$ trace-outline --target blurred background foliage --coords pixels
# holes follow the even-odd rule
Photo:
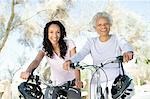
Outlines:
[[[1,65],[0,74],[0,80],[6,79],[10,79],[11,81],[17,71],[23,67],[28,66],[35,56],[37,52],[41,47],[43,36],[43,29],[45,24],[49,21],[58,19],[65,25],[69,38],[71,38],[76,42],[78,50],[80,49],[87,37],[93,36],[93,30],[91,27],[91,19],[96,12],[101,11],[105,11],[109,13],[113,16],[113,21],[112,32],[121,35],[125,38],[131,43],[133,47],[135,52],[134,59],[130,64],[132,68],[130,72],[134,78],[135,84],[142,85],[150,82],[150,75],[149,77],[150,71],[150,19],[145,19],[137,13],[128,9],[122,7],[117,1],[109,0],[88,0],[90,1],[82,0],[24,0],[1,0],[0,3],[0,58],[0,67]],[[86,80],[88,74],[89,76],[89,71],[82,71],[82,78]],[[39,70],[43,71],[42,70],[46,65],[46,63],[41,66]],[[149,1],[140,1],[145,3],[149,3]],[[43,73],[43,75],[46,75],[48,71],[47,71]]]

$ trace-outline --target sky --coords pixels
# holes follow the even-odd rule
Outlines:
[[[130,11],[134,12],[140,16],[145,20],[149,22],[150,22],[150,15],[149,17],[150,13],[150,9],[149,11],[150,7],[150,0],[118,0],[118,1],[122,8],[123,7],[125,9],[126,9]]]

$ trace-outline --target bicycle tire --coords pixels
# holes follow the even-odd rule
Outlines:
[[[52,99],[53,88],[49,87],[47,87],[45,91],[44,98],[45,99]]]

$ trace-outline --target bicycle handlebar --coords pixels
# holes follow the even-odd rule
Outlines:
[[[75,69],[75,68],[79,68],[84,69],[83,67],[87,67],[91,66],[102,67],[107,64],[112,63],[122,63],[123,61],[123,56],[119,56],[117,57],[115,58],[117,59],[110,61],[109,61],[103,64],[102,62],[101,65],[102,66],[94,65],[88,65],[82,66],[78,63],[80,62],[75,63],[71,63],[70,66],[70,68]]]

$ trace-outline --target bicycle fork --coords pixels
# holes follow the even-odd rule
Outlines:
[[[96,92],[97,94],[96,99],[108,99],[108,87],[106,85],[105,94],[106,95],[104,95],[102,87],[100,81],[101,83],[100,79],[101,75],[100,74],[100,70],[98,70],[96,74],[97,76],[96,75],[97,85]]]
[[[100,79],[101,75],[100,77],[100,71],[98,70],[96,74],[97,76],[96,75],[97,83],[96,93],[97,93],[96,99],[104,99],[104,96],[101,84],[100,83]]]

